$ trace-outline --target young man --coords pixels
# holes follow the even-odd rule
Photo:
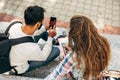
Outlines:
[[[39,67],[48,63],[55,59],[59,54],[60,52],[58,48],[52,46],[53,37],[57,34],[56,33],[55,26],[53,29],[49,29],[48,32],[48,38],[46,38],[46,42],[43,49],[41,49],[39,45],[36,43],[29,42],[25,43],[17,44],[19,45],[12,46],[10,53],[10,62],[11,66],[15,67],[6,73],[10,74],[21,74],[26,72],[27,71],[33,70],[35,68]],[[42,26],[42,22],[44,18],[44,9],[42,7],[36,6],[30,6],[25,10],[24,14],[25,24],[23,25],[19,23],[14,24],[10,29],[9,31],[10,37],[9,37],[10,39],[22,37],[27,36],[32,36],[33,38],[33,35],[35,32],[36,31],[40,28],[43,30],[38,30],[42,32],[39,33],[41,33],[45,31],[47,27],[46,28],[43,26],[41,28],[41,24]]]

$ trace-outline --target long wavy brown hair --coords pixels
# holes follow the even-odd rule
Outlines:
[[[91,75],[95,80],[97,80],[98,77],[101,71],[102,71],[106,68],[107,68],[109,63],[110,57],[110,46],[107,40],[107,39],[102,36],[97,32],[97,28],[94,25],[91,20],[84,16],[76,15],[78,16],[73,16],[70,22],[69,40],[69,45],[71,48],[73,52],[72,56],[73,55],[75,54],[77,55],[75,59],[73,56],[73,60],[78,64],[76,64],[76,68],[80,68],[81,62],[82,61],[83,61],[85,65],[85,69],[83,70],[85,70],[83,74],[83,77],[87,80],[89,80]]]

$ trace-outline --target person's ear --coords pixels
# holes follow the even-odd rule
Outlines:
[[[37,22],[35,25],[38,30],[41,24],[41,22]]]

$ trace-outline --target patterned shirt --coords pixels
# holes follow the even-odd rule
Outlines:
[[[61,80],[64,76],[66,74],[70,72],[71,71],[73,73],[75,80],[80,80],[82,76],[82,74],[80,70],[78,74],[77,72],[79,71],[77,70],[76,72],[75,68],[74,70],[75,62],[73,62],[72,56],[71,52],[69,52],[62,61],[53,72],[49,75],[48,76],[48,77],[44,79],[46,80]]]

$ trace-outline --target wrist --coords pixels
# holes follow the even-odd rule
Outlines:
[[[48,39],[53,39],[53,37],[49,36],[48,35]]]
[[[52,36],[47,36],[52,38],[54,37]]]

